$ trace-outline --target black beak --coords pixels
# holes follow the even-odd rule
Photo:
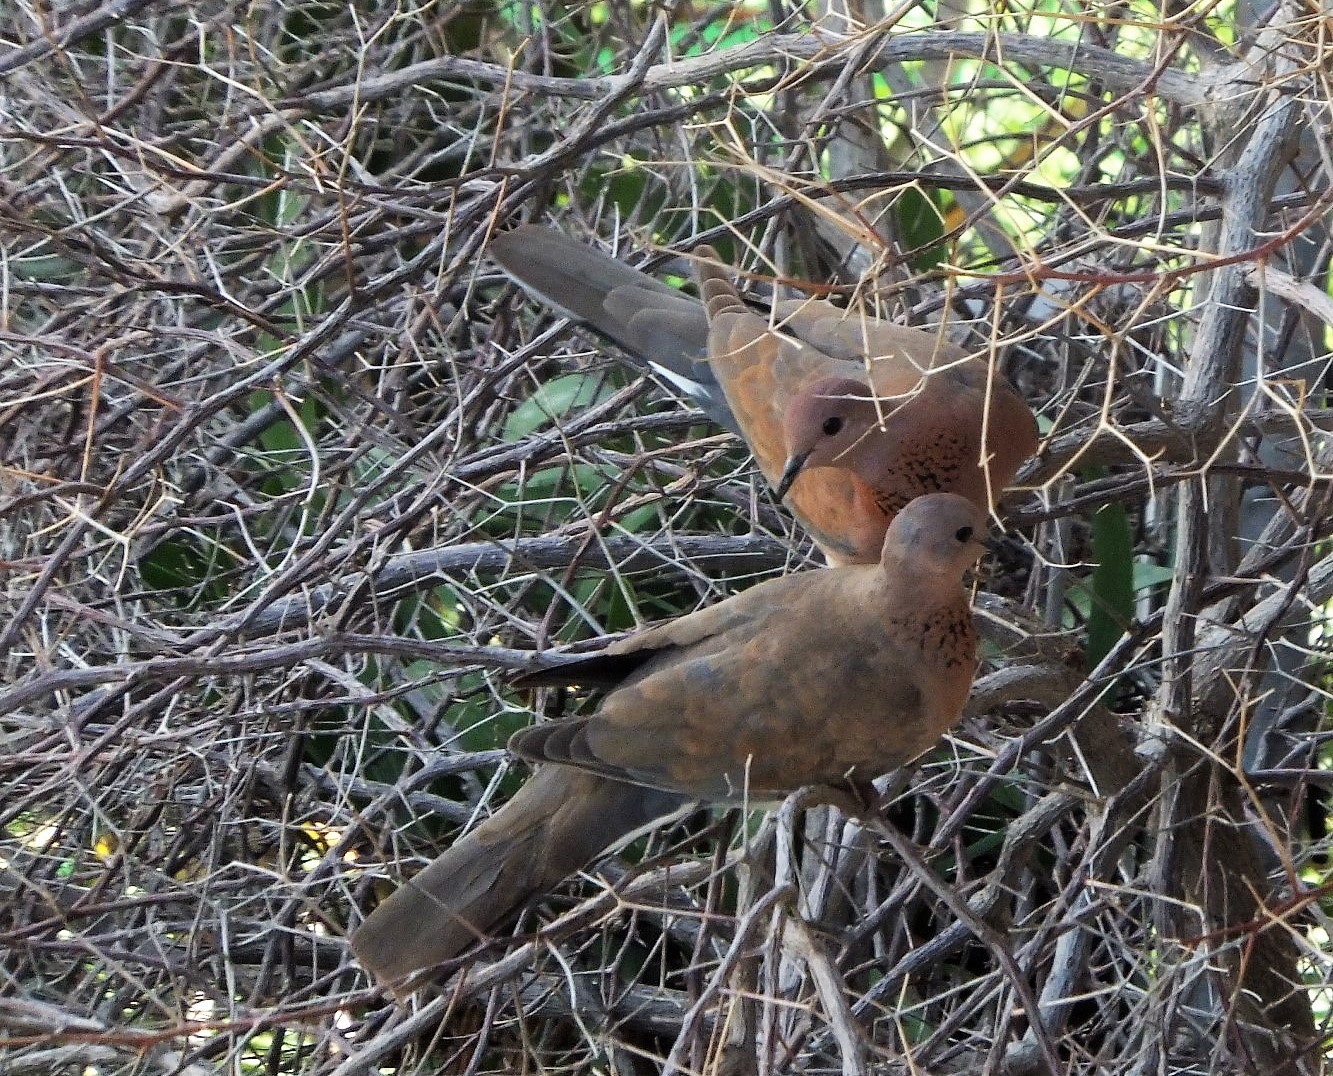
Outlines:
[[[801,472],[810,454],[810,452],[789,457],[775,490],[776,497],[781,501],[785,498],[795,480]]]
[[[1000,536],[989,533],[980,541],[987,551],[994,555],[999,553],[1002,548],[1002,540]]]

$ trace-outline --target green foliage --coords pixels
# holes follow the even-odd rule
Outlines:
[[[940,242],[946,231],[945,216],[952,199],[943,193],[933,194],[911,186],[900,192],[894,201],[894,216],[905,246],[914,252],[908,263],[919,273],[935,268],[946,255],[948,247]]]
[[[1089,667],[1095,666],[1111,649],[1127,629],[1132,619],[1135,586],[1133,544],[1129,518],[1122,504],[1110,504],[1098,510],[1092,520],[1092,540],[1094,563],[1089,591],[1090,603],[1087,631],[1087,658]]]
[[[557,377],[541,383],[530,397],[513,410],[506,419],[503,429],[503,436],[506,441],[517,441],[545,429],[570,414],[586,408],[603,399],[611,393],[605,377],[580,373]]]

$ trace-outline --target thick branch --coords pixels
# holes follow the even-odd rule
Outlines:
[[[1111,50],[1081,43],[1021,34],[990,34],[960,31],[933,31],[900,35],[887,40],[863,58],[868,68],[924,60],[943,61],[959,57],[1060,68],[1097,81],[1112,93],[1150,92],[1180,106],[1197,108],[1211,105],[1223,90],[1235,91],[1239,66],[1198,74],[1128,58]],[[422,83],[460,81],[502,87],[520,92],[593,101],[620,95],[630,80],[624,74],[592,78],[567,78],[537,75],[492,63],[446,56],[414,64],[363,81],[279,102],[278,108],[317,112],[342,109],[354,100],[360,104],[397,95]],[[818,80],[836,77],[844,70],[848,53],[863,47],[864,38],[818,30],[808,34],[766,35],[740,46],[650,66],[638,86],[642,95],[694,85],[742,70],[769,65],[800,66],[800,78]]]

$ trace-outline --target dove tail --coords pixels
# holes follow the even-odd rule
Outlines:
[[[712,420],[734,431],[738,427],[722,392],[705,362],[709,328],[703,303],[583,243],[545,227],[529,224],[493,236],[488,252],[513,279],[562,314],[584,323],[621,347],[639,369],[655,371],[695,401]]]
[[[611,844],[683,805],[682,797],[609,780],[564,766],[545,765],[496,814],[469,833],[380,904],[351,935],[351,945],[360,963],[379,981],[387,983],[451,959],[474,942],[488,938],[490,929],[525,903],[596,860]]]
[[[618,289],[627,288],[674,303],[686,299],[678,291],[588,245],[552,229],[529,224],[493,236],[488,252],[511,277],[565,315],[586,323],[627,348],[634,349],[638,344],[628,333],[622,320],[607,312],[606,298]]]

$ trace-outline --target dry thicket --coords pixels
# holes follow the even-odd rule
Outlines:
[[[1225,3],[677,3],[444,0],[260,3],[249,0],[9,0],[0,14],[0,745],[0,1069],[7,1073],[721,1072],[1052,1073],[1316,1072],[1333,982],[1325,910],[1323,606],[1332,596],[1324,401],[1330,334],[1333,21],[1320,0],[1281,0],[1254,10]],[[797,802],[770,816],[698,813],[567,885],[442,984],[403,1003],[371,989],[348,955],[346,927],[522,779],[499,748],[531,715],[503,677],[529,650],[606,635],[706,604],[775,571],[819,570],[807,542],[757,479],[738,441],[516,292],[484,257],[488,234],[523,218],[542,220],[680,278],[697,243],[720,245],[754,293],[804,280],[994,352],[1043,418],[1044,448],[1006,504],[1007,552],[983,571],[977,601],[992,645],[967,721],[909,776],[873,829]]]

